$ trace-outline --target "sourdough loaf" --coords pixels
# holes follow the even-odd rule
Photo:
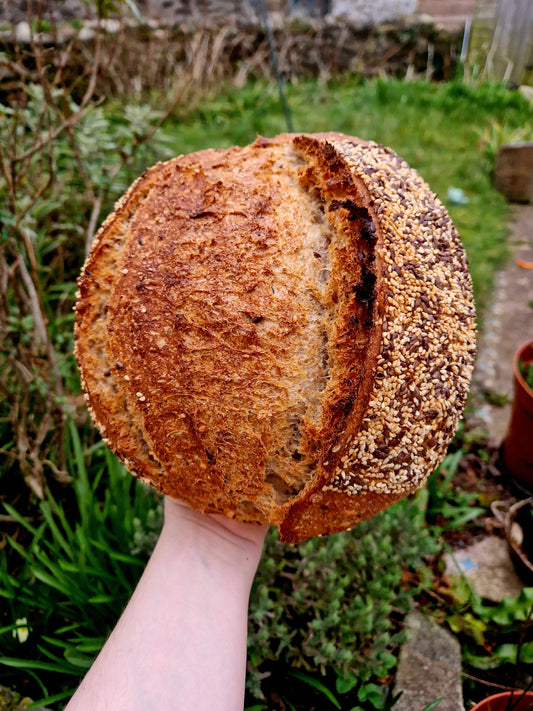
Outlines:
[[[99,231],[81,274],[76,309],[76,354],[90,411],[105,441],[133,474],[160,491],[205,512],[278,526],[283,540],[290,542],[347,529],[418,488],[441,460],[454,433],[466,399],[475,350],[475,318],[470,278],[463,247],[444,207],[417,174],[389,148],[339,133],[258,138],[250,147],[206,151],[182,156],[151,168],[132,185]]]

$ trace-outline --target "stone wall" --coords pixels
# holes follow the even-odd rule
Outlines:
[[[116,17],[97,22],[87,5],[78,5],[79,0],[42,0],[48,5],[42,19],[52,19],[58,28],[57,32],[44,22],[40,28],[33,23],[33,37],[46,49],[47,67],[64,61],[62,47],[68,46],[69,72],[81,97],[87,88],[91,52],[98,46],[100,68],[94,92],[96,98],[129,94],[132,90],[140,95],[154,89],[167,90],[173,81],[184,82],[196,91],[209,90],[225,80],[242,87],[249,79],[273,78],[273,67],[268,36],[257,12],[257,0],[205,0],[204,13],[200,12],[200,0],[137,0],[133,17],[142,10],[146,22],[119,21]],[[287,81],[318,76],[324,78],[353,73],[366,77],[381,76],[413,77],[422,76],[428,79],[447,80],[455,76],[460,34],[441,30],[431,22],[415,17],[407,21],[377,21],[393,3],[396,12],[408,13],[415,0],[375,0],[371,3],[360,0],[266,0],[280,72]],[[32,29],[23,0],[0,4],[0,8],[9,7],[14,30],[0,26],[0,41],[9,54],[11,44],[31,44]],[[0,102],[16,87],[18,79],[6,62],[0,69]],[[359,12],[353,22],[343,19],[346,8]],[[29,73],[35,71],[29,54],[25,54]],[[308,15],[297,17],[304,8]],[[125,19],[133,19],[130,9]]]
[[[366,27],[388,22],[399,22],[416,12],[419,0],[265,0],[265,4],[275,23],[280,24],[298,17],[321,18],[332,21],[341,20],[355,27]],[[258,0],[123,0],[121,4],[125,13],[132,17],[136,16],[163,26],[190,25],[205,25],[228,24],[230,20],[239,25],[260,24]],[[78,0],[11,0],[7,3],[0,3],[0,19],[17,23],[28,20],[28,7],[33,17],[42,12],[43,17],[51,18],[56,22],[93,19],[94,15],[92,4]]]

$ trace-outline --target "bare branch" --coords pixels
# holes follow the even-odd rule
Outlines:
[[[0,143],[0,171],[5,178],[8,189],[9,196],[11,207],[12,212],[15,213],[17,204],[14,186],[12,171],[7,169],[8,168],[4,161],[4,148]]]
[[[55,479],[61,483],[69,483],[73,480],[69,473],[65,470],[59,467],[53,462],[49,459],[44,459],[42,463],[50,468],[52,472]]]
[[[136,139],[135,148],[144,144],[150,140],[161,126],[168,118],[178,104],[183,98],[192,82],[192,77],[188,79],[189,80],[180,86],[166,110],[154,125],[147,131]],[[106,188],[94,200],[90,218],[86,232],[86,255],[89,252],[96,230],[102,204],[110,189]],[[127,154],[120,153],[120,161],[111,172],[108,185],[111,185],[124,166],[131,157]]]
[[[75,126],[83,116],[85,116],[92,107],[85,106],[74,113],[52,132],[46,138],[42,139],[21,154],[14,157],[12,162],[15,164],[25,160],[41,150],[49,141],[49,140],[54,141],[65,131],[70,127]]]
[[[45,346],[48,341],[48,336],[41,309],[39,297],[35,286],[23,259],[21,259],[18,264],[19,270],[29,298],[30,307],[34,325],[34,331],[36,342],[36,346]]]

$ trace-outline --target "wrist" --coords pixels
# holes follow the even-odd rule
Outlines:
[[[230,572],[233,576],[242,577],[251,584],[259,562],[267,527],[256,524],[248,524],[217,515],[208,515],[193,510],[176,500],[166,497],[164,523],[158,547],[164,546],[189,555],[212,568],[219,568],[221,572]]]

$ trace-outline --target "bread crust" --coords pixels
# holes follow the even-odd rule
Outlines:
[[[283,541],[292,542],[347,529],[398,500],[420,485],[442,458],[464,406],[474,355],[475,329],[470,277],[461,244],[446,211],[422,180],[388,148],[334,133],[261,138],[244,149],[208,150],[156,165],[136,181],[101,228],[80,277],[75,329],[76,353],[90,410],[105,440],[135,476],[203,511],[278,526]]]

